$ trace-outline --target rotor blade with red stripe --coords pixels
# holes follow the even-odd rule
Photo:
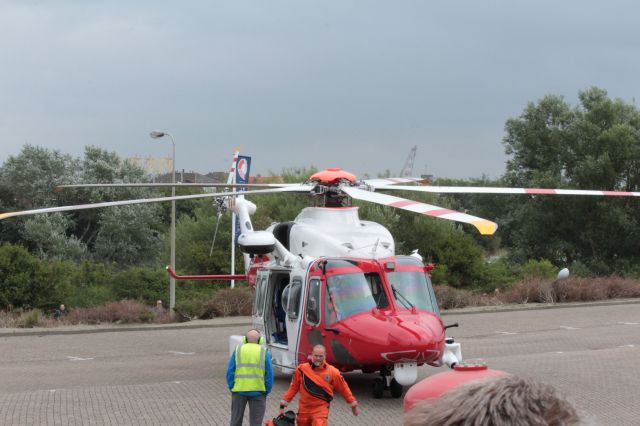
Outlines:
[[[426,181],[424,178],[412,177],[391,177],[389,178],[383,178],[369,179],[363,180],[364,183],[372,187],[376,188],[380,187],[405,183],[410,183],[415,182],[417,183]]]
[[[440,193],[458,193],[462,194],[466,193],[475,194],[508,194],[543,195],[572,195],[597,196],[640,197],[640,192],[613,191],[593,190],[557,189],[537,188],[515,188],[493,187],[466,187],[444,186],[407,186],[386,185],[374,187],[377,190],[403,190],[419,192]]]
[[[237,195],[245,195],[290,192],[309,192],[313,187],[309,185],[298,185],[289,187],[247,191],[187,195],[171,197],[164,197],[144,199],[140,199],[116,201],[86,204],[54,207],[20,211],[0,213],[0,220],[12,217],[46,213],[70,211],[90,209],[114,206],[162,202],[174,200],[182,200],[204,198],[213,198]]]
[[[497,224],[488,220],[451,210],[428,204],[388,195],[345,186],[341,189],[353,198],[393,207],[429,216],[470,224],[477,228],[482,235],[492,235],[497,230]]]

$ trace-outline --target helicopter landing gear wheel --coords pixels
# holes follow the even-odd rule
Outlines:
[[[400,384],[394,379],[393,378],[389,386],[391,395],[394,398],[399,398],[402,396],[403,392],[403,386]]]
[[[383,379],[381,378],[375,378],[373,381],[373,397],[376,399],[381,399],[383,396],[384,391],[385,387],[385,383]]]

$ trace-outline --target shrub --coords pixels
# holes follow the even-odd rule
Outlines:
[[[607,287],[607,296],[610,298],[627,298],[640,297],[640,280],[636,279],[624,278],[617,275],[613,275],[609,277],[599,278],[595,280],[599,285],[603,285]]]
[[[432,283],[437,284],[446,283],[446,279],[448,271],[447,265],[443,264],[437,264],[433,270],[431,272],[431,277]]]
[[[116,298],[111,289],[107,287],[96,285],[80,285],[75,288],[75,291],[72,292],[67,299],[60,299],[60,302],[62,302],[69,306],[84,308],[95,306],[100,306],[114,301]]]
[[[103,322],[116,323],[148,323],[154,318],[154,314],[150,308],[140,302],[131,300],[123,300],[109,303],[104,305],[83,309],[73,309],[64,317],[60,321],[64,323],[76,324],[80,323],[93,324],[98,324]]]
[[[164,268],[134,267],[118,272],[113,284],[113,291],[117,299],[132,299],[141,300],[149,304],[155,303],[159,299],[161,299],[166,296],[168,285],[168,275]]]
[[[530,303],[553,303],[555,300],[551,281],[539,278],[530,278],[525,279],[522,281],[515,284],[503,292],[499,296],[500,300],[506,303],[517,303],[521,304]]]
[[[176,303],[174,307],[174,311],[176,315],[176,319],[181,322],[189,321],[196,318],[200,316],[202,309],[203,303],[201,299],[192,298],[190,299],[181,300]]]
[[[560,302],[565,302],[588,301],[607,299],[608,298],[606,285],[601,285],[595,280],[580,278],[574,278],[555,282],[552,285],[555,295],[555,301]]]
[[[522,275],[524,279],[530,278],[535,279],[554,279],[557,273],[557,268],[548,260],[544,259],[542,260],[530,260],[522,266]]]
[[[22,325],[18,325],[21,327],[28,328],[32,328],[38,325],[39,325],[40,320],[41,316],[41,311],[38,309],[34,309],[29,312],[24,314],[22,318],[23,320]]]
[[[609,277],[591,278],[572,277],[565,280],[552,281],[548,279],[534,278],[529,278],[514,285],[499,296],[504,303],[559,303],[604,300],[614,298],[621,298],[640,297],[640,281],[633,279],[620,277],[615,274]]]
[[[210,319],[215,317],[216,315],[216,306],[215,299],[212,298],[204,303],[202,306],[199,319]]]
[[[435,285],[434,288],[439,307],[442,309],[447,309],[462,308],[471,305],[473,302],[473,293],[470,291],[461,289],[457,289],[446,285]]]
[[[486,291],[492,291],[497,288],[503,289],[507,287],[510,283],[514,281],[514,277],[510,267],[503,258],[493,262],[489,262],[484,265],[480,279],[481,283],[478,287],[483,289]]]
[[[0,306],[11,306],[21,307],[26,306],[31,307],[38,306],[38,302],[42,300],[47,300],[49,294],[47,286],[43,286],[42,281],[35,279],[40,268],[40,262],[23,247],[16,245],[5,243],[0,246]]]
[[[232,289],[228,288],[218,290],[214,295],[214,297],[203,306],[203,315],[206,311],[207,315],[224,317],[229,316],[242,316],[251,315],[253,296],[252,291],[247,287],[241,287]]]
[[[21,308],[15,311],[0,311],[0,328],[32,328],[36,326],[41,326],[43,321],[47,318],[43,316],[41,311],[37,309],[23,311]]]

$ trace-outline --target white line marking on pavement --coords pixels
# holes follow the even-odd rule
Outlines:
[[[568,330],[579,330],[580,328],[573,327],[569,326],[560,326],[560,328]]]
[[[194,352],[187,352],[173,351],[169,351],[167,352],[172,353],[176,355],[192,355],[196,353]]]
[[[66,358],[70,361],[81,361],[92,360],[95,358],[84,358],[72,356],[67,356]]]
[[[636,322],[618,322],[618,324],[625,325],[640,325],[640,323]]]
[[[180,381],[175,381],[172,383],[177,384],[183,383]]]
[[[625,348],[634,348],[637,346],[633,344],[629,344],[627,345],[622,345],[618,347]]]
[[[558,354],[562,354],[565,352],[560,351],[558,351],[554,353]]]
[[[514,332],[500,331],[499,331],[495,331],[495,333],[506,335],[514,335],[518,333]]]

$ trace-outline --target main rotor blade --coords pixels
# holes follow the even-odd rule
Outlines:
[[[377,190],[403,190],[420,192],[439,193],[458,193],[462,194],[466,193],[475,194],[514,194],[537,195],[572,195],[597,196],[640,197],[640,192],[611,191],[593,190],[554,189],[540,188],[515,188],[493,187],[466,187],[444,186],[411,186],[383,185],[374,188]]]
[[[411,177],[391,177],[389,178],[383,178],[369,179],[363,180],[364,183],[372,187],[376,188],[403,183],[423,182],[427,180],[423,178]]]
[[[477,228],[482,235],[492,235],[496,230],[498,225],[488,220],[451,210],[428,204],[388,195],[345,186],[341,189],[353,198],[393,207],[429,216],[470,224]]]
[[[180,196],[143,199],[126,200],[96,203],[56,207],[10,212],[0,213],[0,220],[12,217],[38,214],[45,213],[70,211],[90,209],[114,206],[162,202],[174,200],[182,200],[204,198],[214,198],[230,196],[259,194],[289,192],[308,192],[312,187],[308,185],[299,185],[290,187],[248,191],[224,192],[219,193],[186,195]]]
[[[298,185],[300,184],[237,184],[215,183],[107,183],[105,184],[73,184],[61,185],[54,187],[54,192],[58,192],[68,188],[107,188],[112,187],[117,188],[122,187],[126,188],[149,187],[177,187],[195,187],[199,188],[204,187],[241,187],[264,188],[272,188],[289,187]]]

